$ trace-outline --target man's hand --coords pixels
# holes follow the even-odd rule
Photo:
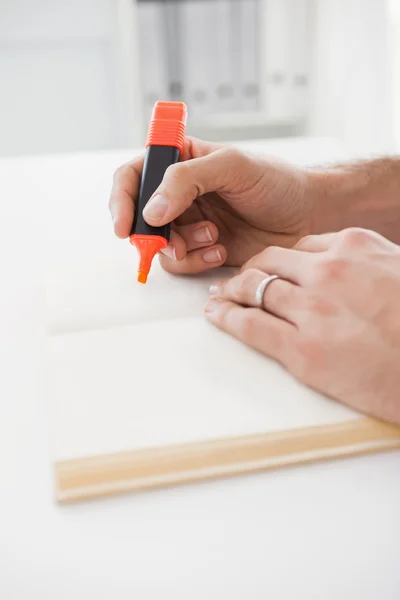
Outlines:
[[[306,194],[308,174],[294,167],[261,158],[249,156],[237,150],[188,138],[186,142],[183,161],[168,168],[161,184],[146,207],[144,217],[149,224],[157,226],[172,222],[170,243],[161,256],[161,264],[168,271],[175,273],[196,273],[223,264],[239,266],[269,245],[292,247],[302,236],[309,233],[312,209],[311,194]],[[143,165],[143,157],[139,157],[116,171],[109,205],[117,237],[126,238],[130,233]]]
[[[304,237],[293,249],[270,247],[251,259],[243,268],[241,274],[210,290],[212,297],[206,307],[206,315],[212,323],[252,347],[279,361],[294,375],[306,384],[361,411],[400,424],[400,247],[373,232],[361,229],[348,229],[338,233]],[[269,273],[280,276],[267,286],[263,300],[263,309],[254,308],[256,288]]]

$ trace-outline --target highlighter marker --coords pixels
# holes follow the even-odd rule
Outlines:
[[[130,236],[130,241],[137,249],[139,256],[138,281],[144,284],[147,280],[153,258],[159,251],[167,246],[170,233],[170,224],[159,227],[153,227],[146,223],[143,217],[143,209],[161,183],[167,167],[179,161],[184,146],[187,111],[186,104],[179,102],[157,102],[154,107],[148,131],[146,143],[146,151],[139,193],[139,197],[135,212],[135,216]]]

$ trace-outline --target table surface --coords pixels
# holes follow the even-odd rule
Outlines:
[[[61,507],[53,503],[45,393],[44,329],[45,309],[43,281],[46,247],[46,203],[56,202],[61,190],[89,194],[94,181],[105,179],[99,205],[105,208],[113,170],[134,153],[122,152],[0,160],[0,240],[2,283],[0,298],[0,403],[2,414],[0,421],[0,597],[9,600],[27,598],[56,599],[101,599],[212,598],[336,599],[397,600],[400,596],[399,540],[400,536],[400,451],[162,490]],[[319,163],[347,157],[334,141],[305,139],[246,143],[241,146],[252,151],[274,154],[301,164]]]

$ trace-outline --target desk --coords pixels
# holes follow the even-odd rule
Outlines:
[[[0,597],[9,600],[29,598],[74,600],[189,599],[251,599],[397,600],[400,596],[400,452],[364,457],[120,497],[62,507],[53,504],[44,387],[44,316],[43,267],[46,249],[45,238],[46,202],[57,202],[57,189],[68,189],[71,195],[97,193],[101,211],[106,206],[113,170],[132,155],[132,151],[86,155],[9,159],[0,161],[0,240],[2,281],[0,299],[0,407]],[[331,140],[295,140],[242,144],[246,149],[275,154],[303,165],[345,158],[345,153]]]

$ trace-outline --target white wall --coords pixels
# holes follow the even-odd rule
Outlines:
[[[134,113],[132,91],[126,84],[128,79],[134,79],[135,73],[121,75],[125,62],[126,41],[119,13],[122,4],[133,4],[128,0],[0,0],[0,155],[98,149],[128,145],[140,135],[129,115]],[[129,17],[129,11],[124,14],[125,21]],[[126,109],[129,101],[131,110]]]
[[[140,104],[137,43],[134,0],[0,0],[0,155],[90,150],[138,146],[143,142],[145,125]],[[393,14],[400,14],[399,0],[314,0],[315,18],[315,47],[312,79],[314,86],[309,124],[311,134],[338,137],[355,153],[388,152],[393,148],[392,138],[395,131],[400,145],[400,16],[391,29],[392,37],[388,38],[387,3],[391,2]],[[397,63],[390,64],[388,46],[391,38]],[[390,86],[390,72],[397,91],[397,99],[393,96]],[[395,127],[392,119],[396,110],[397,119]],[[236,130],[232,127],[232,136],[236,138]]]
[[[391,22],[390,31],[390,45],[393,59],[392,64],[392,107],[394,115],[394,130],[396,146],[396,151],[400,154],[400,0],[390,0],[389,4],[390,18]]]
[[[388,8],[385,0],[316,0],[315,5],[317,26],[313,76],[314,88],[310,125],[312,133],[339,137],[354,153],[362,155],[366,154],[391,152],[394,146],[393,123],[393,108],[391,84],[391,59],[388,41]]]

